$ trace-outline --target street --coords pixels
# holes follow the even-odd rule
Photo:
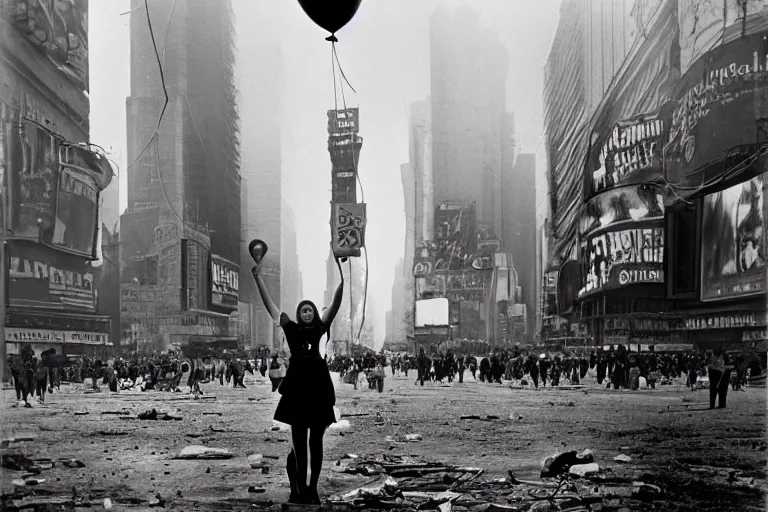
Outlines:
[[[632,392],[602,390],[588,376],[587,390],[511,389],[506,385],[475,382],[468,374],[465,383],[414,385],[414,373],[407,378],[387,376],[383,393],[339,383],[338,374],[332,374],[337,388],[337,406],[350,427],[329,429],[325,439],[325,459],[319,492],[328,496],[363,485],[370,477],[346,474],[331,469],[346,454],[409,454],[440,462],[484,469],[483,481],[509,477],[538,480],[542,459],[559,451],[591,449],[603,475],[656,485],[665,491],[665,497],[638,508],[595,507],[583,510],[657,510],[738,511],[764,510],[765,456],[768,445],[763,435],[766,417],[765,388],[749,388],[744,392],[729,392],[727,410],[703,410],[707,405],[684,406],[708,400],[708,390],[690,392],[680,385]],[[195,401],[188,394],[147,392],[87,393],[83,384],[68,385],[31,409],[16,406],[12,390],[4,390],[2,493],[8,499],[23,472],[6,469],[11,455],[22,455],[30,459],[79,459],[85,467],[68,467],[60,462],[38,472],[45,481],[32,488],[34,494],[25,501],[73,502],[103,511],[106,497],[112,510],[141,510],[161,506],[174,510],[248,510],[281,506],[288,498],[288,485],[284,467],[291,433],[271,420],[279,395],[272,392],[267,380],[247,375],[245,390],[206,383],[203,398]],[[171,458],[189,444],[230,450],[232,458],[220,460],[178,460]],[[139,420],[135,416],[152,407],[182,418],[175,420]],[[421,440],[401,443],[404,434],[421,434]],[[621,453],[632,460],[621,464],[612,460]],[[460,419],[464,414],[481,419]],[[8,438],[32,439],[7,442]]]

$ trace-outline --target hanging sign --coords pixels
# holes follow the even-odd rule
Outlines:
[[[333,251],[335,255],[341,257],[360,256],[361,249],[365,247],[366,203],[357,203],[355,204],[333,204],[333,211],[332,227],[333,243]]]
[[[238,309],[239,285],[239,266],[234,263],[215,255],[211,255],[211,301],[212,305],[234,309]]]

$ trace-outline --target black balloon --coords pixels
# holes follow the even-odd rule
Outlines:
[[[347,24],[355,15],[360,5],[361,0],[298,0],[300,5],[306,14],[319,26],[333,34]]]
[[[268,250],[267,244],[263,240],[255,239],[250,242],[249,247],[249,252],[253,260],[259,265],[266,254]]]

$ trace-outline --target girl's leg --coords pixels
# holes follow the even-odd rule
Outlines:
[[[300,494],[304,494],[307,487],[307,466],[308,462],[307,441],[308,428],[303,427],[292,426],[291,430],[293,446],[293,452],[296,460],[295,469],[295,474],[296,486]]]
[[[308,497],[315,503],[319,503],[319,498],[317,489],[323,460],[323,436],[327,427],[314,427],[310,429],[309,438],[310,460],[310,467],[311,473],[308,493]]]
[[[300,498],[300,492],[296,478],[296,457],[295,453],[292,448],[287,458],[286,470],[288,477],[291,490],[289,500],[291,502],[298,502]]]

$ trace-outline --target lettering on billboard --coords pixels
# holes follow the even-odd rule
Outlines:
[[[701,274],[701,300],[705,301],[760,294],[765,293],[766,267],[765,205],[764,198],[765,174],[704,197],[702,220]]]
[[[641,229],[629,229],[600,234],[587,239],[582,245],[582,260],[586,266],[586,278],[583,286],[578,293],[579,297],[592,293],[640,283],[664,283],[663,265],[664,251],[664,230],[660,227]]]
[[[69,343],[99,345],[105,345],[109,343],[109,334],[105,333],[73,331],[66,331],[43,329],[35,329],[13,328],[8,327],[5,332],[7,341],[18,343],[34,343],[38,342],[57,343]]]
[[[65,75],[88,90],[88,0],[55,1],[51,0],[6,0],[0,10],[3,16],[15,25],[15,27]]]
[[[94,311],[96,307],[96,297],[93,274],[85,271],[85,266],[81,261],[74,257],[65,264],[63,256],[43,247],[25,246],[23,250],[14,243],[9,243],[10,258],[8,291],[10,305],[28,308],[74,309]]]
[[[338,256],[359,256],[361,250],[365,245],[366,205],[363,203],[355,204],[335,204],[332,227],[333,237],[333,252]]]
[[[661,189],[653,185],[643,184],[622,187],[603,192],[588,201],[585,209],[585,213],[581,216],[579,226],[581,235],[585,236],[595,231],[624,223],[640,221],[664,219],[664,197]]]
[[[347,108],[349,109],[330,110],[327,112],[328,118],[328,134],[353,133],[359,133],[359,128],[358,124],[359,116],[359,108]]]
[[[683,76],[674,95],[676,99],[664,157],[666,178],[673,182],[682,180],[688,171],[698,169],[709,162],[723,158],[728,151],[749,141],[757,140],[757,119],[768,116],[761,104],[760,97],[768,83],[768,57],[763,40],[767,32],[740,38],[735,41],[718,47],[699,59]]]
[[[597,157],[597,168],[592,172],[593,188],[595,192],[637,179],[646,181],[648,177],[642,171],[651,170],[660,171],[662,167],[662,149],[664,142],[664,133],[665,123],[657,117],[653,116],[620,122],[614,128],[607,141],[603,144]]]
[[[212,301],[213,305],[237,308],[239,297],[239,267],[235,264],[217,256],[211,255],[211,281]]]
[[[414,268],[413,273],[414,277],[424,277],[427,275],[432,273],[432,262],[424,260],[425,261],[419,261],[414,264]]]

